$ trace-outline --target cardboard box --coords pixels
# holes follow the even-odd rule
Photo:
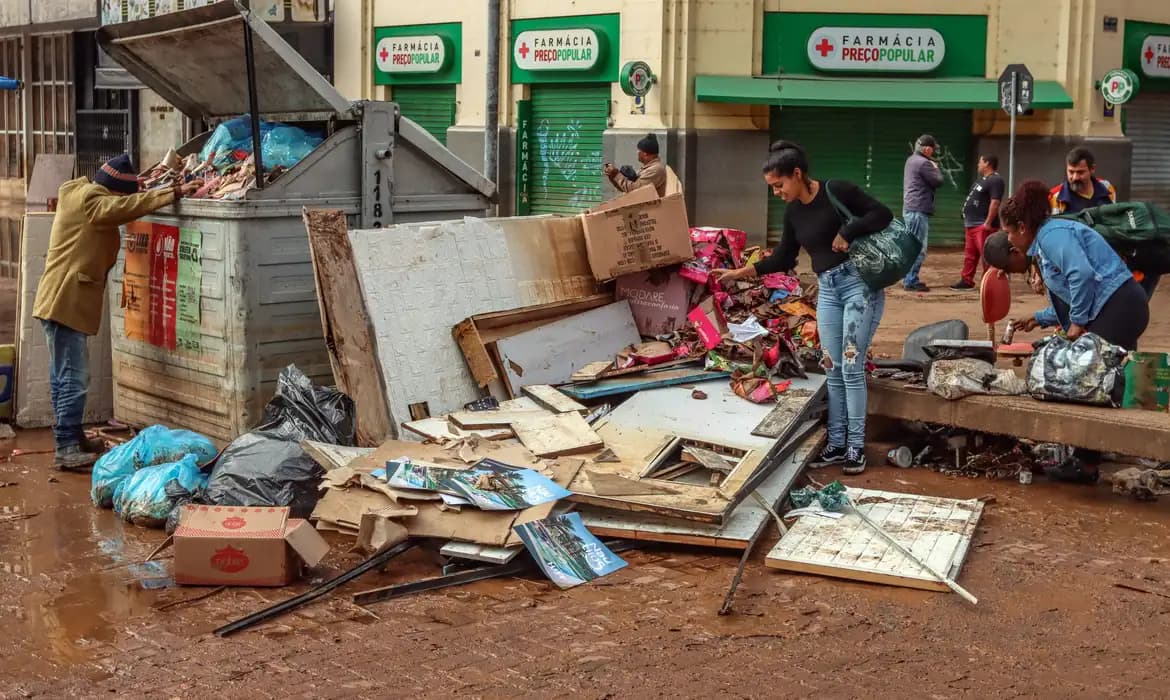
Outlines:
[[[1162,353],[1134,352],[1125,367],[1125,391],[1122,403],[1122,408],[1135,408],[1156,411],[1167,411],[1170,404],[1170,355]]]
[[[701,341],[708,350],[714,349],[722,342],[722,338],[729,332],[721,309],[716,306],[713,295],[691,310],[687,318],[699,334]]]
[[[689,231],[685,202],[681,194],[646,200],[653,192],[653,188],[641,188],[607,203],[601,209],[580,214],[589,263],[594,276],[600,281],[607,281],[623,275],[654,269],[688,261],[694,257]]]
[[[290,583],[300,575],[302,563],[311,567],[319,563],[330,548],[308,521],[289,518],[288,507],[244,507],[187,505],[182,508],[179,524],[174,534],[174,578],[177,584],[198,585],[280,586]]]
[[[655,337],[687,326],[688,305],[693,286],[690,281],[680,276],[675,268],[629,274],[618,278],[616,282],[615,299],[628,301],[640,334],[649,337]]]

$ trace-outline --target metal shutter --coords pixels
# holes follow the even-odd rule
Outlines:
[[[929,245],[958,245],[964,242],[964,230],[961,215],[964,202],[971,185],[974,172],[971,164],[971,115],[969,111],[873,109],[869,126],[870,156],[867,189],[900,217],[902,206],[904,166],[913,149],[914,142],[921,134],[932,134],[941,146],[936,157],[945,176],[944,184],[935,194],[935,214],[930,220]]]
[[[964,111],[876,109],[798,108],[774,109],[771,120],[771,138],[798,142],[808,153],[812,174],[817,180],[842,179],[855,182],[901,217],[904,165],[918,135],[931,133],[940,143],[940,165],[948,178],[936,194],[936,214],[931,220],[931,244],[957,244],[963,241],[961,210],[974,170],[970,168],[971,114]],[[779,240],[785,203],[768,192],[768,244],[775,245]]]
[[[447,143],[447,130],[455,123],[455,85],[427,85],[413,86],[399,85],[392,88],[391,100],[399,105],[401,114],[417,123],[445,146]]]
[[[529,144],[531,156],[531,183],[530,190],[531,214],[575,214],[602,201],[602,137],[608,124],[610,93],[610,84],[566,85],[533,85],[531,89],[532,126]]]
[[[824,108],[773,108],[770,117],[771,142],[781,139],[799,144],[808,154],[811,176],[819,180],[837,179],[850,181],[864,187],[865,181],[868,141],[866,112],[859,110]],[[782,229],[785,203],[768,189],[768,246],[779,244]],[[755,170],[761,168],[768,154],[761,152],[758,164],[750,164]]]
[[[1130,199],[1137,201],[1151,201],[1165,208],[1170,208],[1170,93],[1144,93],[1124,107],[1125,135],[1132,140],[1131,175],[1131,188]],[[1103,177],[1109,178],[1108,173],[1103,173]]]

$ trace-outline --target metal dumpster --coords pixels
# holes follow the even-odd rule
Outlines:
[[[250,112],[244,48],[246,27],[252,30],[259,113],[269,120],[315,127],[327,134],[325,141],[275,181],[235,201],[187,199],[127,227],[122,251],[110,281],[108,301],[111,313],[115,418],[133,425],[160,423],[196,430],[225,442],[256,425],[281,368],[293,363],[318,382],[333,383],[325,346],[302,207],[345,210],[353,226],[375,228],[392,224],[483,215],[496,193],[493,185],[387,102],[349,102],[270,28],[231,1],[100,29],[99,40],[104,49],[133,75],[187,115],[211,123]],[[210,131],[181,146],[180,155],[199,151]]]

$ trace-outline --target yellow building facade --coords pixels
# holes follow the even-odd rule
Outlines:
[[[1009,118],[1000,107],[996,81],[1009,64],[1024,64],[1034,79],[1032,109],[1018,118],[1015,181],[1036,177],[1055,185],[1062,179],[1065,153],[1074,145],[1087,145],[1098,158],[1098,174],[1112,181],[1123,196],[1170,201],[1170,103],[1170,3],[1158,0],[738,0],[501,0],[499,94],[501,213],[571,213],[615,194],[600,172],[603,163],[635,164],[633,143],[650,131],[658,136],[663,158],[684,180],[693,224],[741,227],[760,240],[778,227],[780,208],[763,186],[760,169],[769,142],[781,136],[806,145],[817,177],[851,179],[868,188],[895,211],[901,210],[901,168],[916,136],[929,132],[941,141],[947,177],[932,228],[944,240],[960,237],[959,211],[981,152],[999,155],[1001,173],[1007,175]],[[489,37],[486,3],[463,0],[355,0],[336,3],[335,81],[349,98],[390,99],[472,165],[483,164]],[[1137,77],[1135,94],[1124,105],[1106,103],[1098,81],[1115,68]],[[639,92],[637,63],[654,76],[647,94]]]

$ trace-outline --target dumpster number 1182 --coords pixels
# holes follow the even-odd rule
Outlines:
[[[382,188],[382,173],[380,168],[375,168],[374,177],[373,200],[373,207],[372,212],[374,220],[372,223],[372,228],[381,228],[382,224],[381,220],[383,213],[381,194]]]

